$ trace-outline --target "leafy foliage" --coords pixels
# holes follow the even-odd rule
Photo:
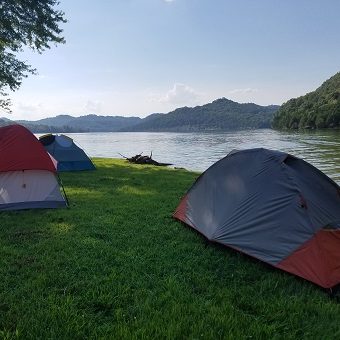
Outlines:
[[[282,105],[275,115],[273,121],[273,127],[279,129],[286,128],[290,129],[331,128],[340,127],[340,72],[339,72],[322,84],[319,88],[312,92],[300,97],[292,99]]]
[[[192,108],[188,107],[179,108],[167,114],[159,115],[154,115],[151,119],[145,120],[135,126],[124,130],[127,131],[179,131],[183,132],[198,131],[217,131],[241,129],[260,128],[269,128],[275,111],[279,108],[275,105],[267,106],[262,106],[251,103],[242,104],[229,100],[225,98],[221,98],[202,106],[197,106]]]
[[[36,70],[29,65],[24,61],[17,59],[17,53],[23,51],[23,47],[25,46],[39,53],[49,48],[51,43],[65,43],[64,38],[59,35],[63,32],[58,25],[67,21],[63,18],[64,12],[62,12],[53,8],[60,3],[56,0],[22,0],[18,1],[8,0],[0,0],[0,108],[10,111],[10,100],[7,98],[8,94],[8,90],[14,91],[19,88],[23,80],[27,75],[36,73]]]

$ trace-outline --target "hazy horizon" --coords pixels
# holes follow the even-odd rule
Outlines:
[[[19,121],[24,120],[33,121],[50,118],[54,118],[58,116],[71,116],[76,118],[79,117],[91,115],[102,116],[123,117],[130,118],[128,117],[140,118],[144,118],[154,114],[167,114],[175,110],[180,109],[185,107],[182,107],[184,106],[178,107],[171,111],[165,112],[152,112],[141,117],[136,115],[134,116],[113,115],[102,113],[103,114],[92,113],[88,113],[76,115],[74,115],[67,113],[62,113],[50,116],[45,116],[42,114],[40,118],[34,119],[29,119],[24,117],[19,119],[14,119],[14,115],[3,112],[2,117],[0,114],[0,118],[6,118],[10,120],[15,120]],[[188,106],[186,107],[193,108],[194,108],[198,106],[201,106],[212,103],[214,101],[219,99],[223,99],[223,97],[215,99],[211,102],[202,104],[203,105]],[[237,102],[235,103],[242,104],[251,104],[260,105],[255,103],[249,102],[241,103]],[[268,105],[262,105],[265,106],[279,106],[276,104],[270,104]],[[228,99],[230,98],[226,98],[224,99]]]

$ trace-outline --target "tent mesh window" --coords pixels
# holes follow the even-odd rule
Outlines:
[[[55,136],[51,134],[43,136],[42,136],[39,138],[41,143],[45,146],[49,145],[53,143],[55,139]]]

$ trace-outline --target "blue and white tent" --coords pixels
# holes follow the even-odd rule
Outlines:
[[[73,139],[63,134],[59,135],[47,134],[40,137],[39,139],[42,144],[48,153],[52,155],[56,159],[58,163],[57,169],[59,172],[66,171],[96,170],[92,162],[83,150],[74,143]]]

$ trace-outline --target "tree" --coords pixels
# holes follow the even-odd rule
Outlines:
[[[291,99],[282,105],[275,115],[272,124],[273,127],[278,129],[287,128],[289,129],[298,127],[302,129],[309,128],[340,128],[340,72],[339,72],[327,80],[318,88],[314,91],[295,99]]]
[[[59,4],[58,0],[0,0],[0,107],[10,113],[10,99],[8,99],[8,90],[15,91],[20,87],[22,80],[30,74],[35,74],[36,70],[24,61],[18,59],[17,54],[23,51],[23,47],[27,47],[41,54],[45,50],[50,48],[51,44],[65,43],[65,39],[61,36],[62,30],[59,25],[66,22],[63,12],[54,8]]]

